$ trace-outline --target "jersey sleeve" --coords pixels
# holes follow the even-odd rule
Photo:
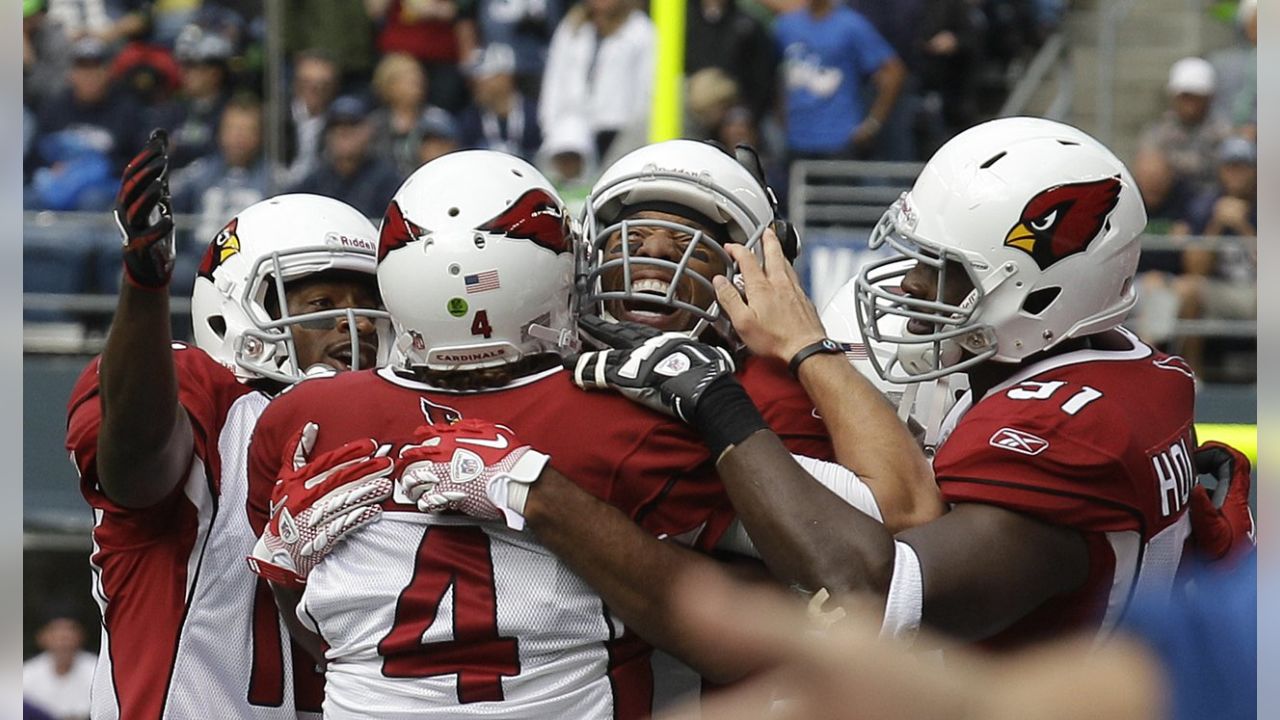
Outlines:
[[[102,419],[99,371],[101,358],[96,358],[84,371],[74,387],[69,401],[66,446],[79,474],[82,495],[92,507],[150,535],[164,534],[176,515],[170,511],[183,495],[183,482],[178,482],[168,497],[151,507],[136,509],[118,505],[103,493],[97,471],[98,440]],[[234,376],[198,349],[175,343],[173,354],[178,385],[178,400],[190,419],[194,443],[194,459],[200,459],[208,469],[217,466],[217,440],[228,408],[233,400],[247,389],[235,380]],[[217,483],[217,474],[209,471],[209,482]]]
[[[256,424],[250,440],[247,475],[248,487],[246,509],[252,531],[260,536],[269,518],[270,502],[280,471],[283,448],[296,429],[294,425],[296,398],[294,393],[286,392],[269,403]]]
[[[770,427],[791,453],[827,461],[834,460],[834,450],[828,430],[802,385],[790,375],[781,363],[755,358],[748,358],[738,378]]]
[[[1099,402],[1086,419],[1064,412],[1059,401],[1009,397],[1011,391],[988,397],[968,412],[934,458],[934,471],[946,503],[977,502],[1011,509],[1050,523],[1096,532],[1136,529],[1143,521],[1121,454],[1127,443],[1127,429],[1119,422],[1108,422],[1105,403]],[[1067,391],[1053,397],[1068,397]]]

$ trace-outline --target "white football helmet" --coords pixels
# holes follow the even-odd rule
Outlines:
[[[385,311],[374,309],[335,309],[290,316],[286,304],[285,284],[319,272],[334,270],[374,274],[376,266],[377,233],[371,222],[351,206],[331,198],[307,194],[286,194],[260,201],[238,214],[212,239],[202,259],[194,286],[191,311],[195,344],[236,374],[241,381],[264,378],[290,383],[302,378],[307,369],[299,367],[292,331],[293,325],[318,321],[330,325],[344,317],[352,327],[358,317],[372,318],[379,331],[379,365],[386,359],[389,345],[389,319]],[[265,304],[271,286],[275,290],[280,317],[274,319]],[[351,369],[359,369],[359,338],[351,333]]]
[[[1098,141],[1072,126],[1037,118],[1004,118],[978,125],[949,140],[928,162],[913,187],[886,211],[869,239],[872,250],[887,243],[900,254],[865,266],[857,278],[857,316],[863,334],[872,341],[897,344],[894,360],[886,364],[870,356],[881,376],[897,382],[935,378],[990,360],[1015,363],[1070,338],[1094,334],[1117,326],[1136,302],[1134,279],[1139,253],[1138,236],[1146,225],[1145,209],[1134,180],[1122,162]],[[899,263],[904,256],[939,270],[937,298],[915,298],[895,290],[912,266]],[[957,304],[945,303],[948,261],[957,262],[973,289]],[[898,319],[928,322],[933,332],[912,332]]]
[[[892,342],[866,343],[857,319],[856,277],[839,289],[819,314],[828,338],[839,342],[846,357],[857,371],[869,380],[898,410],[899,418],[905,422],[910,418],[916,420],[923,432],[921,439],[928,453],[938,445],[943,421],[961,393],[969,387],[966,374],[956,373],[931,381],[892,382],[882,377],[876,368],[890,366],[897,348]],[[904,317],[888,316],[883,321],[886,331],[893,326],[895,333],[902,331],[907,321]],[[898,259],[909,269],[915,262],[909,259]]]
[[[775,216],[768,192],[733,156],[707,143],[689,140],[673,140],[645,146],[622,157],[607,169],[594,186],[584,209],[582,242],[578,271],[579,292],[583,293],[582,312],[608,317],[606,301],[635,302],[689,312],[698,322],[688,333],[695,338],[710,325],[725,339],[734,338],[728,319],[721,317],[717,303],[702,308],[690,302],[694,285],[701,285],[705,296],[715,298],[711,279],[688,269],[690,259],[701,249],[722,261],[732,281],[737,268],[720,244],[727,241],[742,244],[754,250]],[[645,226],[660,227],[692,236],[679,261],[630,255],[629,230]],[[689,225],[664,221],[627,219],[631,214],[644,210],[656,210],[686,217],[708,227],[725,231],[718,240]],[[632,278],[634,269],[657,268],[670,278],[658,283],[646,282],[642,290]],[[606,289],[602,282],[604,273],[622,271],[622,288]],[[605,248],[614,233],[621,233],[620,254],[609,258]]]
[[[572,300],[574,234],[561,200],[550,182],[529,163],[507,154],[483,149],[447,154],[420,167],[403,183],[391,202],[382,223],[377,274],[381,293],[397,334],[393,364],[439,371],[470,370],[504,365],[535,354],[557,352],[575,343]]]

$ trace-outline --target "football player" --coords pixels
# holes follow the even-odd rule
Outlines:
[[[1077,129],[1044,119],[1016,118],[991,121],[958,135],[934,155],[910,191],[888,210],[871,237],[871,248],[888,247],[897,254],[862,270],[858,283],[858,321],[869,342],[891,341],[898,346],[889,364],[870,357],[886,380],[926,380],[965,370],[971,387],[949,414],[933,466],[950,512],[936,520],[894,535],[851,506],[825,504],[804,486],[765,482],[737,483],[733,473],[722,473],[743,523],[766,555],[764,542],[800,543],[829,558],[822,584],[834,590],[867,590],[885,598],[884,632],[909,636],[922,622],[956,637],[1009,647],[1082,627],[1106,636],[1136,592],[1169,592],[1192,523],[1187,510],[1197,476],[1193,425],[1194,377],[1182,359],[1158,353],[1119,325],[1135,301],[1133,279],[1146,212],[1129,171],[1107,148]],[[716,279],[718,298],[744,341],[759,355],[787,360],[825,336],[775,240],[765,242],[764,267],[750,254],[729,248],[744,275],[745,299],[727,279]],[[800,375],[811,393],[847,393],[847,362],[821,355],[801,360]],[[823,544],[810,540],[814,513],[831,510],[836,517]],[[1231,513],[1247,509],[1235,487]],[[1252,523],[1227,522],[1237,534]]]
[[[310,661],[298,665],[265,583],[259,582],[241,565],[263,527],[271,487],[248,488],[245,465],[250,430],[270,397],[307,370],[331,372],[374,365],[380,350],[376,325],[386,326],[374,279],[376,231],[355,209],[335,200],[304,194],[267,199],[239,213],[210,243],[199,268],[192,303],[196,347],[172,342],[168,290],[174,255],[173,220],[169,208],[167,138],[158,130],[124,172],[114,214],[124,238],[124,279],[104,353],[88,365],[69,398],[67,446],[81,478],[81,491],[93,510],[93,593],[102,613],[103,633],[92,698],[94,718],[296,718],[301,711],[320,711],[321,679]]]
[[[711,279],[719,275],[733,276],[737,265],[728,248],[758,251],[765,230],[776,229],[790,262],[799,254],[799,239],[776,215],[776,202],[753,150],[739,145],[735,156],[712,144],[687,140],[673,140],[645,146],[619,159],[601,175],[585,205],[579,285],[584,316],[641,324],[660,331],[679,333],[736,351],[743,347],[718,305]],[[850,413],[842,397],[810,395],[834,442],[836,457],[875,496],[884,524],[896,531],[933,519],[943,511],[927,462],[899,448],[910,445],[913,438],[899,427],[885,423],[867,423],[862,416]],[[780,391],[802,397],[787,364],[741,352],[737,376],[757,406],[769,408]],[[797,397],[783,411],[808,414],[812,409]],[[884,409],[870,402],[859,404],[872,414]],[[880,448],[878,453],[857,452],[856,447],[870,445]],[[779,412],[764,415],[770,425],[777,428]],[[833,343],[824,352],[840,351]]]
[[[260,575],[303,590],[295,611],[326,644],[326,715],[396,717],[468,714],[487,716],[639,717],[651,712],[652,681],[644,637],[708,668],[663,620],[662,589],[685,545],[713,548],[732,518],[708,449],[683,425],[606,393],[581,394],[560,362],[577,338],[573,312],[574,238],[553,187],[529,164],[500,152],[470,151],[441,157],[419,169],[399,190],[382,223],[378,278],[396,332],[395,357],[388,368],[308,381],[272,402],[254,432],[250,472],[254,482],[279,480],[277,509],[251,564]],[[362,477],[369,469],[346,465],[348,452],[367,437],[367,449],[388,442],[401,481],[380,517],[316,564],[306,551],[320,534],[310,516],[323,502],[308,491],[313,478]],[[523,533],[524,484],[539,476],[547,457],[516,442],[512,427],[555,457],[560,474],[540,488],[573,488],[582,500],[623,527],[624,537],[592,535],[589,548],[549,525],[532,537]],[[819,458],[832,456],[826,433],[797,384],[774,390],[778,434],[788,450]],[[454,475],[472,481],[465,490],[435,490],[431,461],[444,447],[461,448]],[[301,428],[312,428],[317,458],[310,464],[292,462]],[[419,511],[447,505],[498,523]],[[610,555],[611,563],[596,568],[573,552],[575,543],[583,552]],[[703,359],[725,370],[734,367],[728,351],[716,350]],[[502,479],[481,481],[495,457],[504,461]],[[477,423],[476,418],[497,419],[509,428]]]

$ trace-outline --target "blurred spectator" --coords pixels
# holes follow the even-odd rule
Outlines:
[[[597,167],[593,137],[582,118],[570,118],[558,124],[548,134],[539,153],[538,165],[553,184],[564,201],[571,216],[576,218],[580,215],[595,179]]]
[[[1146,331],[1152,342],[1163,342],[1174,321],[1168,314],[1175,312],[1177,317],[1246,320],[1256,319],[1257,227],[1256,149],[1252,141],[1235,136],[1224,142],[1217,153],[1217,187],[1198,196],[1191,204],[1185,219],[1174,225],[1173,233],[1181,235],[1234,236],[1240,240],[1225,242],[1216,248],[1193,244],[1182,251],[1182,274],[1170,277],[1161,273],[1147,273],[1141,279],[1141,289],[1148,307],[1139,309],[1139,332]],[[1203,359],[1203,337],[1193,336],[1184,339],[1180,352],[1194,368],[1200,369]]]
[[[515,76],[517,86],[522,94],[536,102],[540,94],[541,83],[552,33],[564,15],[565,5],[564,0],[478,0],[472,4],[471,13],[474,17],[478,43],[484,45],[502,44],[511,47],[515,54]]]
[[[349,95],[336,99],[330,108],[324,134],[325,148],[321,164],[292,191],[328,196],[346,202],[372,218],[381,217],[402,180],[390,162],[376,155],[372,149],[373,128],[368,118],[369,108],[365,100],[357,96]]]
[[[598,157],[603,164],[611,157],[631,149],[639,128],[646,127],[651,98],[656,40],[652,21],[627,0],[587,0],[568,11],[552,38],[538,111],[539,121],[547,133],[552,132],[554,125],[571,116],[580,117],[592,135]],[[628,137],[615,149],[615,140],[623,133]]]
[[[113,174],[124,166],[132,149],[140,144],[146,130],[142,128],[136,106],[121,94],[112,92],[112,82],[109,68],[112,55],[107,45],[98,39],[87,37],[77,41],[72,48],[73,63],[67,74],[67,89],[40,107],[37,118],[41,141],[51,135],[64,132],[79,135],[84,146],[95,148],[111,161]],[[40,165],[49,165],[54,160],[45,154],[43,142],[38,149]]]
[[[401,177],[406,177],[418,166],[417,155],[418,137],[415,130],[425,106],[427,77],[416,59],[404,53],[392,53],[382,58],[375,69],[372,81],[373,91],[382,105],[372,113],[370,120],[374,128],[374,147],[395,166]]]
[[[71,62],[71,44],[66,31],[56,17],[49,15],[43,2],[23,2],[23,91],[26,102],[34,108],[38,108],[45,100],[59,94],[65,86],[67,72]]]
[[[318,165],[326,112],[337,93],[339,82],[339,69],[337,63],[327,52],[320,50],[308,50],[299,54],[295,60],[287,139],[286,158],[289,163],[287,178],[297,183]]]
[[[542,142],[542,134],[534,101],[520,93],[515,82],[515,57],[512,49],[504,45],[490,45],[477,54],[477,60],[469,66],[474,102],[459,117],[461,143],[464,147],[494,150],[508,153],[532,162]]]
[[[758,118],[771,111],[776,92],[775,84],[772,80],[776,75],[778,60],[768,29],[755,17],[741,10],[737,0],[690,0],[687,4],[685,56],[685,74],[690,77],[707,68],[718,68],[735,81],[740,99]]]
[[[150,127],[170,127],[169,118],[159,117],[175,106],[168,100],[182,85],[182,71],[172,54],[162,46],[143,43],[130,43],[118,54],[112,66],[112,75],[122,92],[127,93],[133,101],[143,108],[142,114],[149,117],[143,122]]]
[[[417,154],[417,167],[445,154],[459,149],[459,135],[457,125],[452,116],[442,108],[428,107],[423,113],[416,126],[416,134],[419,139]]]
[[[322,48],[335,64],[344,85],[358,85],[366,82],[374,65],[373,24],[360,0],[327,0],[321,3],[310,0],[285,0],[283,11],[286,52],[292,54],[305,52],[309,49]]]
[[[224,37],[195,25],[188,25],[179,35],[175,49],[175,57],[181,65],[182,89],[180,99],[157,112],[158,121],[154,125],[169,128],[172,145],[170,167],[181,168],[200,158],[213,154],[216,150],[218,129],[224,107],[230,95],[228,63],[232,56],[233,48],[230,41]]]
[[[920,48],[932,35],[921,35],[927,31],[925,20],[925,0],[849,0],[848,6],[866,18],[902,61],[907,71],[902,87],[889,115],[877,138],[871,157],[876,160],[897,161],[915,161],[919,159],[916,147],[915,129],[916,119],[921,103],[920,76]],[[952,3],[935,1],[927,3],[936,15],[937,7]],[[861,95],[864,102],[871,101],[870,93],[864,88]],[[951,0],[966,4],[965,0]]]
[[[926,5],[920,23],[916,57],[918,62],[921,106],[933,121],[922,123],[926,128],[917,151],[920,157],[928,157],[949,138],[978,122],[977,91],[977,68],[982,56],[981,31],[978,23],[980,15],[967,0],[935,0]]]
[[[1223,118],[1210,113],[1210,104],[1215,91],[1215,72],[1206,60],[1194,56],[1178,60],[1171,68],[1167,85],[1170,107],[1161,118],[1143,131],[1139,144],[1140,149],[1154,148],[1163,152],[1179,175],[1186,178],[1198,189],[1211,188],[1214,180],[1214,151],[1230,133],[1230,124]]]
[[[458,64],[469,56],[476,46],[474,23],[468,19],[460,19],[458,0],[363,0],[368,15],[378,27],[376,45],[379,53],[404,53],[416,58],[424,65],[428,76],[428,102],[456,113],[467,104],[466,90]]]
[[[1256,141],[1257,107],[1257,0],[1241,0],[1237,12],[1237,18],[1242,42],[1214,53],[1209,58],[1217,77],[1217,88],[1212,105],[1212,112],[1229,120],[1237,133]]]
[[[90,716],[90,695],[97,656],[83,650],[84,634],[79,622],[69,617],[55,617],[41,627],[36,636],[36,642],[42,652],[23,664],[23,693],[24,701],[58,720],[84,720]]]
[[[271,189],[271,169],[262,155],[263,131],[262,106],[252,96],[238,96],[226,104],[220,118],[217,134],[217,152],[202,158],[175,174],[172,179],[173,207],[176,212],[199,214],[195,235],[196,239],[202,242],[212,238],[229,218],[266,197]]]
[[[707,67],[686,77],[686,108],[685,137],[704,139],[711,138],[730,108],[740,104],[740,89],[738,83],[720,68]]]
[[[1183,219],[1194,195],[1189,182],[1177,174],[1166,155],[1153,147],[1139,150],[1131,168],[1144,202],[1148,218],[1146,233],[1162,235],[1170,233],[1176,221]]]
[[[905,78],[905,66],[886,42],[863,16],[830,0],[808,0],[805,7],[779,16],[774,28],[777,43],[782,52],[788,148],[794,158],[864,158],[869,155],[898,95]],[[871,108],[863,110],[860,84],[869,76],[877,91]]]

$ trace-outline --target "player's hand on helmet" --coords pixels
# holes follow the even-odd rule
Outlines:
[[[153,131],[146,145],[128,164],[123,173],[114,208],[114,218],[123,239],[123,256],[126,279],[134,285],[149,288],[160,288],[168,286],[173,270],[175,250],[174,225],[168,183],[168,140],[166,131],[158,129]]]
[[[783,253],[781,244],[771,227],[763,233],[762,243],[764,264],[744,245],[726,244],[725,249],[737,264],[739,275],[735,282],[730,282],[724,275],[713,278],[719,306],[729,319],[738,335],[754,355],[774,358],[788,364],[800,349],[825,339],[826,334],[814,305],[805,294],[792,266]]]
[[[572,371],[575,384],[584,389],[612,389],[642,405],[692,423],[698,404],[709,387],[720,378],[734,379],[735,364],[732,356],[727,350],[693,340],[682,334],[671,332],[664,333],[642,324],[627,322],[610,322],[594,316],[584,316],[580,322],[581,329],[608,348],[600,350],[584,352],[566,359],[565,366]]]
[[[1242,555],[1255,544],[1253,516],[1249,504],[1251,481],[1251,469],[1249,460],[1242,452],[1224,443],[1209,441],[1200,445],[1195,452],[1196,473],[1215,476],[1218,484],[1212,496],[1204,486],[1197,483],[1191,492],[1189,510],[1192,529],[1190,544],[1204,559],[1215,560]]]
[[[374,439],[354,441],[310,459],[319,427],[314,423],[307,423],[286,449],[285,470],[275,486],[271,501],[271,517],[248,561],[253,572],[277,584],[298,588],[304,585],[309,572],[343,539],[356,530],[381,517],[380,503],[391,497],[394,487],[391,476],[395,461],[387,455],[388,446],[381,447]]]
[[[530,487],[539,477],[550,458],[521,442],[510,428],[483,420],[468,418],[453,424],[425,425],[415,431],[412,442],[402,447],[398,454],[399,478],[405,494],[424,512],[456,511],[480,520],[501,521],[513,530],[522,530],[525,524],[523,512]]]

